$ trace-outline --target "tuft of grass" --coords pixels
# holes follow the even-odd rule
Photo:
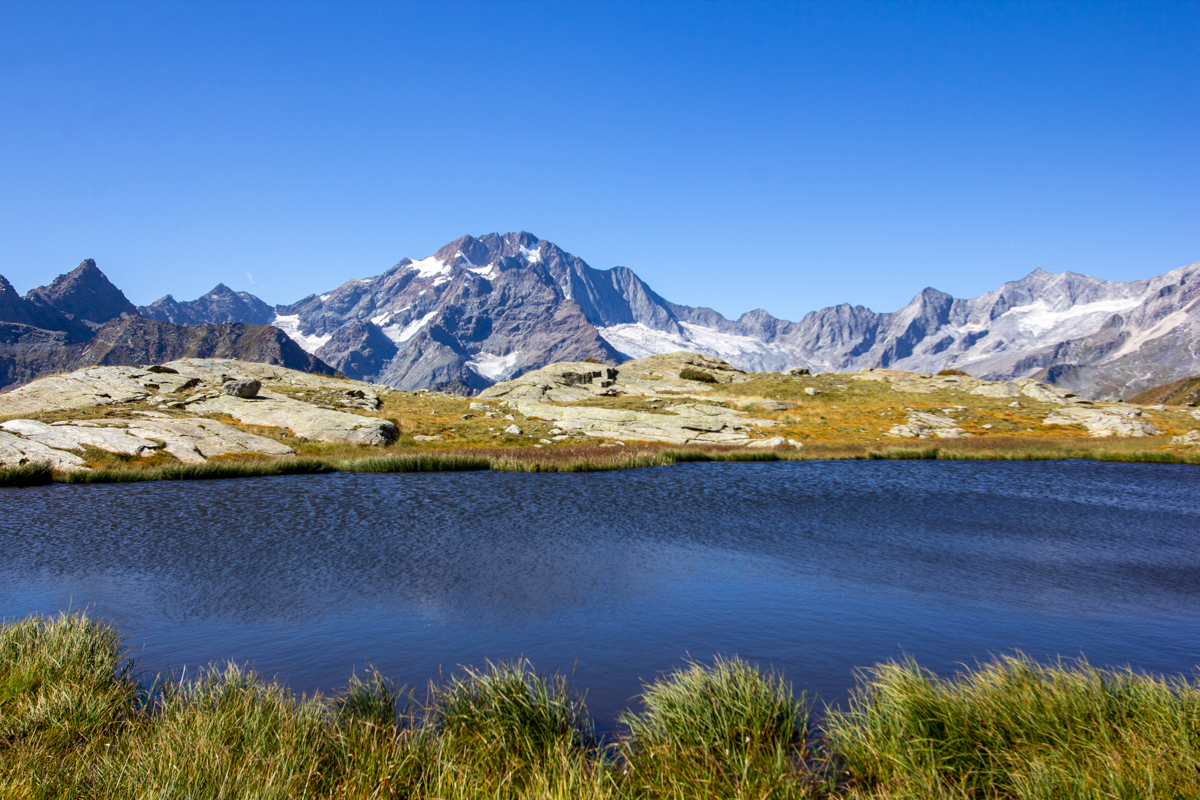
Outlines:
[[[88,795],[87,770],[79,767],[97,762],[105,753],[106,745],[118,736],[134,712],[137,690],[117,632],[80,614],[52,618],[37,616],[0,626],[0,790],[8,789],[17,797]]]
[[[468,782],[487,796],[514,794],[519,797],[549,771],[581,772],[596,754],[597,746],[592,723],[581,697],[574,695],[564,675],[542,676],[525,660],[497,664],[488,662],[483,669],[468,668],[443,687],[431,686],[431,701],[425,726],[425,750],[429,759],[423,782],[429,796],[443,796],[447,785],[458,786]]]
[[[850,795],[895,798],[1004,798],[1200,797],[1200,690],[1184,680],[1166,680],[1132,672],[1100,670],[1083,662],[1042,666],[1019,654],[984,664],[953,679],[941,680],[911,660],[880,665],[864,674],[846,712],[830,712],[827,721],[828,745],[847,775]]]
[[[386,455],[345,461],[338,464],[339,469],[347,471],[379,473],[394,473],[489,470],[493,466],[488,458],[451,452],[447,453],[430,452],[407,455]]]
[[[940,456],[940,449],[935,447],[917,449],[911,448],[891,448],[881,451],[869,451],[866,455],[867,460],[937,460]]]
[[[680,379],[712,384],[718,383],[717,378],[709,372],[702,370],[695,369],[691,367],[685,367],[679,374]]]
[[[766,673],[736,657],[717,657],[710,667],[692,662],[686,668],[648,686],[641,697],[646,711],[622,716],[632,735],[623,745],[622,752],[628,767],[628,780],[637,797],[797,797],[805,790],[799,774],[803,771],[804,737],[807,721],[804,695],[797,700],[782,676],[774,672]]]
[[[0,468],[0,487],[19,487],[50,484],[54,479],[54,474],[49,464],[44,462],[35,462],[16,466]]]
[[[157,480],[202,480],[232,478],[261,477],[298,474],[317,474],[334,472],[337,468],[322,459],[288,457],[284,458],[259,458],[251,460],[229,461],[212,460],[197,464],[172,463],[148,467],[108,467],[85,471],[63,472],[57,479],[66,483],[112,483]]]

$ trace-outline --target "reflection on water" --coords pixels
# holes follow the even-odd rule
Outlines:
[[[1086,463],[832,462],[827,463],[709,464],[583,475],[496,473],[301,476],[201,483],[158,483],[0,490],[0,616],[85,607],[117,624],[150,669],[176,668],[230,659],[250,662],[301,689],[336,688],[368,661],[414,685],[463,663],[525,655],[543,668],[572,672],[596,715],[609,722],[637,691],[640,682],[693,657],[732,652],[783,668],[796,683],[836,701],[853,682],[852,669],[909,651],[938,671],[1019,646],[1037,656],[1086,654],[1095,663],[1127,663],[1157,671],[1190,671],[1197,660],[1200,587],[1200,470],[1177,466]]]

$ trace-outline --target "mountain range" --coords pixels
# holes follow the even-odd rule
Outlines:
[[[759,308],[731,321],[712,309],[683,306],[666,301],[626,267],[598,270],[549,241],[521,232],[458,238],[420,261],[406,258],[378,276],[352,280],[326,293],[272,308],[254,295],[219,286],[195,301],[176,301],[171,295],[135,310],[112,284],[65,292],[60,279],[17,300],[0,290],[0,324],[21,324],[78,338],[124,314],[186,329],[198,325],[274,326],[314,360],[352,377],[405,389],[434,388],[469,394],[553,362],[593,358],[611,363],[680,349],[718,356],[745,370],[843,372],[879,367],[927,372],[953,368],[992,380],[1035,377],[1087,396],[1129,395],[1200,372],[1200,261],[1142,281],[1110,282],[1070,272],[1054,274],[1039,270],[976,298],[960,299],[928,287],[900,311],[881,313],[848,303],[811,312],[796,322],[778,319]]]

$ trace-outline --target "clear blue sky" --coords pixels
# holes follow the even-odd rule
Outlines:
[[[1200,258],[1200,3],[1186,3],[284,3],[20,3],[0,3],[0,271],[23,292],[92,257],[136,304],[170,293],[191,300],[220,281],[282,303],[387,269],[403,256],[422,257],[461,234],[527,229],[598,266],[629,265],[667,299],[736,315],[758,306],[787,319],[843,300],[893,311],[928,284],[960,296],[973,296],[1039,267],[1123,280],[1152,276]]]

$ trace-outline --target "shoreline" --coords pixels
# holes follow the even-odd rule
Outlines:
[[[302,455],[291,457],[218,457],[201,464],[126,462],[97,467],[87,471],[61,471],[38,463],[0,469],[0,487],[19,487],[51,484],[117,483],[162,480],[200,480],[343,472],[394,473],[464,471],[589,472],[669,466],[700,462],[737,462],[881,460],[1039,461],[1048,460],[1090,460],[1133,463],[1200,464],[1200,452],[1171,451],[1150,440],[1034,440],[1024,438],[906,443],[819,444],[799,449],[788,446],[750,450],[740,447],[684,446],[663,445],[589,446],[539,450],[532,447],[448,448],[397,448],[392,452],[346,457],[342,455]]]

